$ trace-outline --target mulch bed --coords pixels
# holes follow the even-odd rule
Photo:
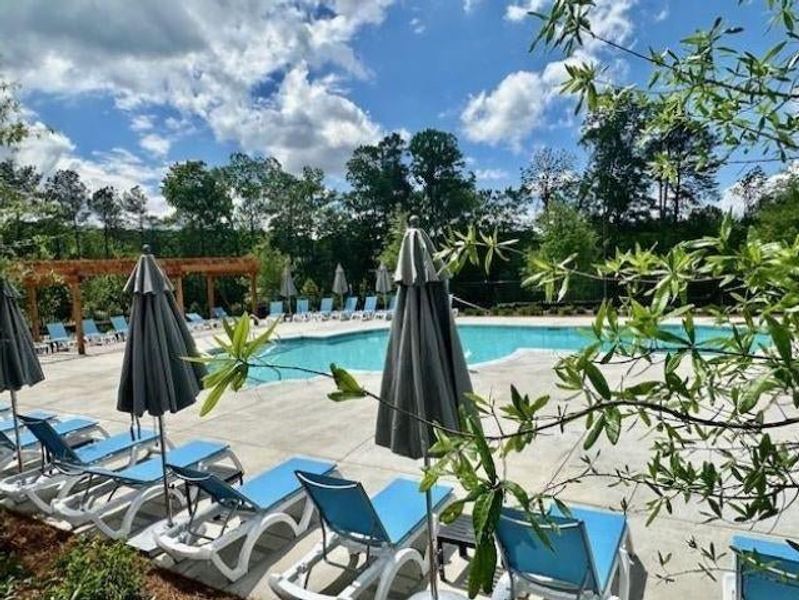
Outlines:
[[[73,537],[71,533],[55,528],[31,518],[0,509],[0,556],[13,556],[31,576],[20,588],[15,588],[16,598],[23,600],[34,600],[42,597],[42,588],[47,580],[53,577],[52,566],[65,549]],[[151,566],[146,576],[146,589],[151,597],[160,600],[237,600],[237,597],[208,588],[202,584],[166,570]]]

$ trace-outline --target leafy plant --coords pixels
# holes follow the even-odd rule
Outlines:
[[[149,597],[144,590],[145,576],[147,564],[132,548],[121,542],[110,542],[90,537],[77,538],[73,545],[61,556],[54,567],[58,577],[53,579],[45,594],[49,600],[143,600]]]

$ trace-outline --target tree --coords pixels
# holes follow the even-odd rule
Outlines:
[[[279,162],[271,157],[266,158],[259,156],[251,157],[246,154],[238,152],[231,155],[229,162],[223,169],[225,180],[237,198],[236,212],[242,222],[246,223],[251,237],[254,238],[257,232],[261,231],[270,210],[270,198],[275,178],[280,176],[282,169]]]
[[[216,169],[209,169],[203,161],[187,161],[172,165],[162,183],[162,192],[168,205],[174,209],[176,221],[186,226],[192,235],[188,247],[188,253],[197,248],[201,255],[206,255],[209,248],[213,248],[217,253],[224,253],[229,240],[223,239],[222,232],[229,230],[233,212],[233,203],[220,171]]]
[[[730,192],[740,200],[742,204],[742,211],[744,216],[752,216],[757,209],[766,194],[767,178],[765,173],[760,166],[756,166],[748,171],[740,180],[733,185]]]
[[[583,192],[587,197],[587,208],[589,212],[600,217],[604,222],[616,225],[639,218],[648,208],[649,201],[648,194],[649,183],[647,171],[647,158],[640,143],[642,131],[647,118],[645,105],[633,94],[626,91],[618,94],[605,96],[586,117],[582,130],[581,142],[589,151],[588,163],[583,180]]]
[[[395,210],[409,210],[413,191],[409,179],[409,169],[405,159],[407,145],[400,135],[395,133],[385,137],[375,145],[363,145],[356,148],[347,164],[347,180],[353,190],[343,196],[343,206],[351,216],[353,233],[361,243],[362,251],[368,258],[372,258],[379,252],[380,246],[391,228],[391,219]]]
[[[121,203],[121,207],[130,222],[135,226],[139,233],[139,241],[140,245],[144,245],[145,241],[145,228],[147,224],[148,210],[148,205],[149,199],[141,187],[137,185],[125,192],[122,197]]]
[[[385,243],[380,253],[377,258],[377,262],[385,263],[389,271],[393,271],[396,267],[401,246],[407,227],[408,214],[398,209],[392,215],[390,230],[385,239]]]
[[[21,116],[21,106],[15,94],[16,90],[16,86],[0,78],[0,147],[11,147],[20,143],[28,134],[28,128]]]
[[[651,154],[650,169],[656,179],[658,186],[657,207],[661,222],[666,220],[669,200],[672,206],[672,222],[677,223],[681,216],[687,215],[690,209],[697,206],[703,201],[715,198],[717,194],[716,177],[719,165],[718,158],[712,155],[717,140],[706,127],[696,121],[682,120],[670,124],[670,129],[662,132],[654,131],[647,150]]]
[[[57,206],[59,216],[70,224],[73,232],[75,244],[75,255],[81,257],[81,242],[80,229],[87,219],[89,214],[87,207],[88,191],[85,185],[81,180],[78,173],[72,170],[67,169],[56,171],[47,181],[45,187],[45,196]]]
[[[560,263],[566,261],[576,269],[583,272],[589,272],[598,256],[598,236],[588,220],[574,208],[560,201],[553,201],[547,210],[541,213],[536,220],[536,228],[539,234],[538,244],[528,249],[525,272],[528,276],[536,273],[541,264],[552,263]],[[583,280],[575,282],[579,292],[585,292],[593,282]],[[564,297],[567,291],[563,289]]]
[[[543,210],[547,210],[551,202],[555,200],[568,201],[568,196],[575,194],[579,176],[575,172],[575,163],[574,156],[568,151],[545,147],[535,152],[528,166],[521,170],[522,189],[526,194],[540,202]]]
[[[90,198],[88,202],[88,207],[96,216],[103,228],[104,253],[106,258],[110,257],[110,239],[111,233],[117,229],[122,223],[122,207],[118,194],[113,186],[106,186],[95,191]]]
[[[22,226],[25,219],[37,219],[46,215],[46,206],[37,189],[41,180],[41,175],[33,166],[17,166],[13,159],[9,158],[0,162],[0,219],[8,237],[15,241],[21,241],[23,237]]]
[[[453,134],[431,129],[427,129],[417,133],[412,137],[409,145],[410,163],[410,173],[414,182],[419,188],[412,208],[426,224],[429,232],[433,236],[441,236],[446,229],[457,224],[460,219],[474,209],[476,202],[474,173],[466,172],[464,159],[456,138]]]
[[[758,200],[756,208],[751,214],[754,224],[754,228],[759,238],[767,242],[778,241],[791,244],[799,235],[799,176],[790,173],[785,176],[775,185],[773,190],[763,194]]]

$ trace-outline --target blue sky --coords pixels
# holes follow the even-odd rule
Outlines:
[[[94,187],[109,183],[123,188],[139,183],[153,195],[153,211],[164,211],[157,182],[171,162],[193,158],[221,164],[235,149],[274,155],[291,171],[307,164],[324,168],[332,185],[343,187],[343,166],[355,145],[373,142],[392,130],[408,134],[429,126],[457,133],[468,162],[483,187],[517,185],[519,170],[539,146],[551,146],[583,153],[577,145],[580,117],[572,114],[573,103],[558,94],[564,58],[555,52],[527,52],[535,21],[524,15],[526,8],[546,6],[546,0],[275,0],[229,3],[215,0],[108,2],[32,0],[0,3],[0,71],[20,84],[29,120],[40,134],[19,150],[20,160],[37,164],[45,172],[67,167],[78,169]],[[607,37],[637,49],[670,46],[697,27],[707,27],[722,10],[731,25],[753,26],[740,37],[755,52],[766,45],[764,2],[757,0],[740,7],[733,1],[639,0],[599,0],[594,26]],[[596,44],[585,49],[583,57],[609,66],[609,77],[622,84],[646,79],[648,66]],[[734,181],[742,169],[729,167],[720,176],[722,189]]]

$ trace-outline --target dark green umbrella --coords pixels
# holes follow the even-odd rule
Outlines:
[[[349,288],[342,265],[338,263],[336,268],[332,290],[334,293],[340,296],[341,307],[343,310],[343,295],[349,292]]]
[[[43,380],[44,376],[35,350],[31,333],[17,302],[19,294],[6,279],[0,277],[0,391],[10,391],[18,469],[22,471],[22,458],[18,420],[17,391],[26,385],[33,385]]]
[[[280,295],[288,300],[288,308],[289,316],[291,313],[291,296],[297,297],[298,293],[292,275],[290,262],[287,262],[282,273],[280,288]]]
[[[394,286],[385,263],[381,262],[377,270],[376,275],[375,291],[383,296],[383,301],[384,309],[388,307],[386,295],[392,291]]]
[[[451,429],[459,429],[459,406],[467,401],[464,395],[472,390],[469,374],[450,306],[446,271],[441,261],[435,258],[435,249],[428,235],[417,226],[418,219],[412,216],[401,246],[394,278],[398,285],[397,300],[391,327],[381,387],[381,402],[378,412],[375,441],[379,445],[389,448],[396,454],[416,459],[423,457],[429,467],[428,450],[435,440],[433,429],[406,413]],[[429,491],[427,497],[430,556],[431,594],[438,599],[435,563],[436,559],[432,537],[432,503]]]
[[[133,294],[127,339],[118,394],[117,409],[138,418],[147,413],[157,418],[161,449],[164,490],[168,520],[171,525],[171,512],[166,475],[165,438],[163,415],[168,412],[175,413],[193,404],[201,389],[201,380],[207,371],[203,365],[184,360],[198,354],[195,343],[174,297],[172,286],[146,245],[125,287],[125,291]]]

